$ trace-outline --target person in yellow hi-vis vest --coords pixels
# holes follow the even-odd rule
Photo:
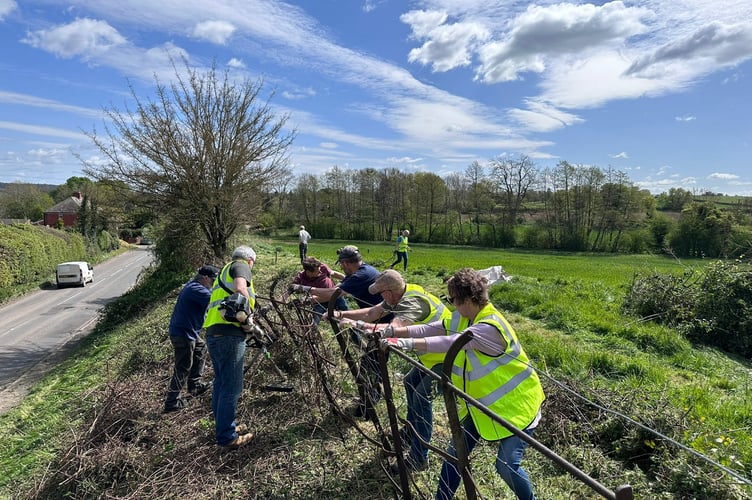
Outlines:
[[[452,369],[452,383],[498,415],[529,435],[533,433],[541,418],[541,406],[545,397],[540,381],[520,343],[514,330],[501,313],[489,301],[487,279],[473,269],[463,268],[456,272],[447,283],[448,300],[453,304],[459,314],[469,322],[468,326],[461,332],[446,335],[445,326],[440,322],[394,329],[393,337],[381,339],[383,345],[419,353],[445,353],[461,333],[470,329],[473,336],[456,357]],[[471,452],[481,439],[499,443],[496,461],[496,470],[519,499],[530,500],[535,498],[530,480],[521,463],[527,443],[476,408],[459,399],[459,413],[462,423],[467,451]],[[462,477],[453,462],[445,460],[442,467],[435,499],[442,500],[453,498]],[[446,453],[456,457],[455,444],[451,443]]]
[[[212,399],[212,409],[215,420],[216,444],[225,449],[234,449],[247,444],[253,439],[247,425],[236,425],[235,418],[237,404],[243,388],[243,364],[246,347],[246,330],[249,325],[246,321],[228,321],[221,306],[225,299],[238,294],[241,299],[247,299],[249,313],[254,310],[256,299],[252,278],[252,271],[256,258],[256,253],[250,246],[238,246],[232,253],[231,262],[224,266],[214,281],[204,323],[206,331],[206,341],[211,358],[214,371],[214,377]]]
[[[400,232],[402,233],[398,236],[396,245],[395,252],[397,256],[397,260],[390,265],[390,269],[392,268],[400,262],[403,262],[403,270],[407,272],[408,261],[409,239],[410,231],[406,229]]]
[[[369,292],[380,294],[384,301],[372,307],[354,310],[335,312],[335,317],[341,319],[341,325],[354,325],[362,331],[384,330],[384,324],[375,323],[390,312],[395,315],[385,331],[389,332],[391,328],[437,322],[447,319],[451,316],[451,311],[434,295],[428,292],[420,285],[406,283],[400,273],[394,270],[386,270],[380,274],[369,288]],[[410,427],[403,427],[400,432],[402,439],[410,450],[407,456],[407,463],[411,470],[416,471],[426,468],[428,461],[428,450],[421,441],[429,442],[432,434],[434,379],[426,372],[418,368],[412,368],[403,379],[407,402],[407,421]],[[440,374],[444,355],[427,353],[420,358],[421,363],[428,369]],[[391,473],[398,473],[397,467],[392,467]]]

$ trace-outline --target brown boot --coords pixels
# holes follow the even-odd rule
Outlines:
[[[228,450],[234,450],[239,448],[251,442],[253,438],[253,434],[243,434],[245,435],[240,435],[230,442],[225,445],[222,445],[221,448]]]

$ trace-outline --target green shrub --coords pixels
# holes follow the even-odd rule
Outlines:
[[[679,328],[691,340],[704,344],[718,347],[728,352],[736,353],[748,358],[752,356],[752,268],[738,261],[734,262],[718,261],[707,266],[701,276],[696,277],[691,273],[686,273],[681,277],[668,274],[655,273],[646,277],[634,279],[623,301],[622,309],[627,313]]]
[[[729,352],[737,353],[748,358],[752,357],[752,269],[738,262],[727,262],[719,261],[709,266],[704,274],[704,278],[699,284],[695,309],[695,318],[687,329],[689,337],[704,344],[717,346]]]

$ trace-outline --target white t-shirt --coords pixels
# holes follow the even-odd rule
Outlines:
[[[306,230],[300,230],[299,235],[299,237],[300,243],[307,244],[312,237],[311,236]]]

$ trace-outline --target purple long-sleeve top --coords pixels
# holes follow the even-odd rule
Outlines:
[[[442,320],[426,324],[408,326],[407,330],[408,336],[414,338],[423,338],[426,342],[427,352],[436,353],[445,353],[462,332],[446,335]],[[499,332],[496,328],[491,325],[484,323],[480,323],[469,326],[465,331],[471,330],[474,338],[463,347],[464,350],[477,350],[491,356],[501,355],[504,351],[505,345]]]

